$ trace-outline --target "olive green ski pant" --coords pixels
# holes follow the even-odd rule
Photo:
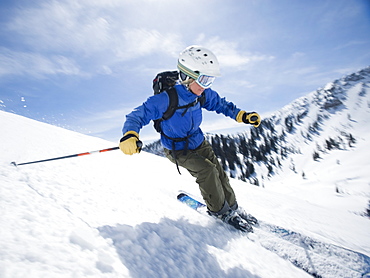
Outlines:
[[[209,210],[217,214],[220,213],[236,204],[236,200],[234,192],[230,185],[228,177],[220,164],[210,144],[205,139],[202,144],[195,150],[187,150],[185,155],[183,150],[175,151],[175,156],[173,155],[173,151],[165,148],[165,153],[168,159],[175,163],[177,159],[178,165],[186,168],[193,177],[195,177],[200,189],[203,198]]]

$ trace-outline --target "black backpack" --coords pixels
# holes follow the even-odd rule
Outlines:
[[[169,105],[166,111],[165,111],[160,119],[154,120],[154,127],[158,133],[162,133],[161,126],[162,121],[170,119],[174,114],[176,110],[185,108],[185,111],[181,114],[184,115],[189,108],[195,106],[199,102],[202,107],[206,101],[204,92],[199,98],[198,97],[195,101],[183,106],[178,106],[178,95],[176,90],[174,87],[178,80],[179,74],[177,71],[166,71],[157,74],[153,81],[153,85],[154,95],[156,95],[166,91],[169,97]]]

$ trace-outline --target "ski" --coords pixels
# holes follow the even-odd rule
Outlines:
[[[189,195],[183,192],[176,196],[178,200],[184,203],[190,207],[201,213],[206,214],[209,216],[211,216],[207,211],[206,205],[189,196]],[[253,232],[253,230],[252,226],[240,217],[240,221],[235,221],[237,222],[231,223],[230,222],[227,224],[238,230],[244,232],[248,233]]]
[[[256,242],[266,249],[275,253],[315,277],[360,277],[370,277],[370,257],[358,252],[354,251],[332,244],[323,242],[297,232],[268,223],[260,220],[258,225],[254,227],[254,232],[257,237]],[[208,215],[206,205],[191,196],[185,192],[180,192],[177,197],[178,200],[201,214]]]

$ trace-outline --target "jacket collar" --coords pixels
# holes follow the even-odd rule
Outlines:
[[[189,91],[185,85],[180,84],[175,86],[179,96],[182,99],[187,103],[193,102],[198,96],[194,94],[190,91]]]

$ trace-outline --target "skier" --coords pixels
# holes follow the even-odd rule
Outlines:
[[[215,55],[209,50],[200,46],[189,46],[180,53],[177,66],[179,70],[179,82],[174,86],[178,95],[178,105],[187,107],[175,111],[174,115],[170,118],[161,122],[161,141],[167,158],[177,165],[185,168],[195,177],[200,189],[203,198],[207,206],[209,214],[216,217],[240,230],[250,232],[254,231],[251,225],[257,224],[257,219],[247,213],[237,203],[234,191],[230,185],[228,177],[217,159],[211,146],[205,139],[200,126],[202,119],[202,108],[223,114],[239,122],[249,124],[258,127],[261,121],[260,116],[254,112],[249,113],[236,107],[233,103],[221,98],[217,92],[211,89],[215,77],[220,77],[219,63]],[[140,149],[137,145],[140,129],[152,120],[160,119],[169,106],[169,97],[167,93],[162,93],[150,97],[141,105],[128,114],[122,130],[124,134],[120,141],[119,147],[123,153],[130,155],[139,153]],[[204,104],[198,101],[204,94],[205,98]],[[190,107],[185,105],[191,103]]]

